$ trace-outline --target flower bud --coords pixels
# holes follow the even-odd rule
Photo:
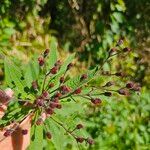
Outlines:
[[[80,79],[80,81],[87,79],[88,75],[87,77],[87,74],[83,74]]]
[[[126,47],[124,49],[123,47],[123,52],[130,52],[132,50],[130,48]]]
[[[94,144],[94,140],[90,138],[89,139],[88,137],[87,142],[89,145],[93,145]]]
[[[72,68],[73,67],[73,63],[69,63],[71,64],[68,64],[67,69],[68,70]]]
[[[54,111],[52,108],[48,108],[47,110],[46,108],[46,113],[50,115],[51,115],[55,112]]]
[[[13,131],[9,129],[5,131],[3,135],[6,137],[10,136],[12,132]]]
[[[47,138],[50,139],[52,138],[52,136],[50,132],[47,132],[46,135]]]
[[[77,142],[82,143],[84,142],[82,141],[86,140],[82,137],[77,137],[76,140]]]
[[[37,81],[33,81],[32,83],[32,87],[35,91],[36,90],[38,89],[38,85]]]
[[[44,52],[44,58],[48,55],[50,50],[48,49],[47,48]]]
[[[98,105],[101,104],[102,100],[101,102],[101,99],[97,98],[93,99],[91,101],[94,105]]]
[[[63,78],[65,77],[60,77],[60,83],[63,83],[65,79]]]
[[[109,97],[113,95],[112,94],[111,92],[104,92],[104,95]]]
[[[78,124],[76,127],[76,129],[80,129],[84,127],[83,126],[82,124]]]
[[[74,93],[75,94],[80,94],[81,92],[81,88],[79,88],[75,90]]]
[[[6,94],[5,91],[1,90],[0,91],[0,103],[5,103],[7,102],[12,98]]]
[[[129,82],[126,84],[126,88],[131,89],[133,88],[134,84],[133,82]]]
[[[58,70],[59,69],[55,66],[56,67],[53,67],[50,71],[51,74],[56,74]]]
[[[43,57],[39,57],[38,60],[40,66],[43,66],[45,61],[44,62],[44,58]]]
[[[50,83],[49,85],[49,89],[50,88],[54,87],[54,83]]]
[[[24,135],[28,134],[28,130],[27,129],[23,129],[22,131],[22,135]]]
[[[43,124],[43,120],[40,116],[40,118],[38,118],[37,122],[36,120],[36,125],[40,125]]]
[[[123,88],[122,88],[118,90],[118,92],[121,96],[122,95],[128,96],[129,95],[129,91],[127,89]]]

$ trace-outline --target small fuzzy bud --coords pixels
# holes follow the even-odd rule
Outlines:
[[[43,57],[39,57],[38,60],[40,66],[43,66],[45,61],[44,62],[44,58]]]
[[[80,94],[81,92],[81,88],[79,88],[75,90],[74,93],[75,94]]]
[[[119,46],[123,44],[123,38],[120,38],[117,43],[116,46]]]
[[[40,107],[44,106],[44,102],[43,99],[37,99],[36,101],[36,105]]]
[[[6,94],[5,91],[1,90],[0,91],[0,103],[5,103],[7,102],[12,98]]]
[[[68,64],[67,69],[68,70],[72,68],[73,67],[73,63],[69,63],[71,64]]]
[[[58,70],[59,69],[55,66],[56,67],[53,67],[50,71],[51,74],[56,74]]]
[[[93,99],[91,101],[94,105],[98,105],[101,104],[102,100],[101,102],[101,99],[97,98]]]
[[[28,134],[28,130],[27,129],[23,129],[22,131],[22,135],[24,135]]]
[[[126,88],[131,89],[134,87],[134,83],[133,82],[129,82],[126,84]]]
[[[43,91],[42,95],[44,96],[42,97],[46,97],[44,98],[48,97],[49,93],[47,91]]]
[[[38,118],[37,122],[36,120],[36,125],[40,125],[43,124],[43,120],[40,116],[40,118]]]
[[[48,49],[47,48],[44,52],[44,58],[48,55],[50,50]]]
[[[5,131],[3,135],[6,137],[10,136],[12,132],[13,131],[9,129]]]
[[[90,138],[89,139],[88,137],[87,142],[89,145],[93,145],[94,144],[94,140]]]
[[[87,77],[87,74],[83,74],[80,79],[81,81],[87,79],[88,75]]]
[[[123,72],[118,72],[114,74],[117,76],[122,76],[123,77],[124,76]]]
[[[83,126],[82,124],[78,124],[76,127],[76,129],[80,129],[84,127]]]
[[[32,83],[32,87],[35,91],[36,90],[38,89],[38,85],[37,81],[33,81]]]
[[[54,66],[59,67],[61,66],[61,61],[59,59],[54,65]]]
[[[126,47],[124,49],[123,47],[123,52],[130,52],[132,50],[130,48]]]
[[[110,81],[106,83],[105,86],[105,87],[109,87],[113,85],[114,85],[114,83]]]
[[[65,79],[64,77],[60,77],[60,83],[63,83]]]
[[[82,143],[84,142],[82,141],[86,140],[82,137],[77,137],[76,140],[77,142]]]
[[[49,89],[50,88],[54,87],[54,83],[50,83],[49,85]]]
[[[111,92],[104,92],[104,95],[109,97],[113,95],[112,94]]]
[[[47,110],[46,108],[46,113],[50,115],[51,115],[55,112],[54,111],[52,108],[48,108]]]
[[[52,138],[52,136],[50,132],[47,132],[46,135],[47,138],[50,139]]]
[[[125,96],[129,95],[129,91],[127,89],[123,88],[122,88],[118,90],[118,93],[121,95],[127,95]]]

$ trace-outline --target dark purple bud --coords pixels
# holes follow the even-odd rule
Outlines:
[[[126,84],[126,88],[131,89],[133,88],[134,84],[133,82],[129,82]]]
[[[121,96],[122,95],[128,96],[129,95],[129,91],[127,89],[123,88],[122,88],[118,90],[118,92]]]
[[[0,103],[4,103],[8,102],[11,98],[4,92],[6,91],[0,90]]]
[[[40,107],[44,106],[44,100],[42,99],[37,99],[36,101],[36,105]]]
[[[38,118],[37,122],[36,120],[36,125],[40,125],[43,124],[43,120],[40,116],[40,118]]]
[[[58,70],[59,69],[55,66],[56,67],[53,67],[50,71],[51,74],[56,74]]]
[[[22,131],[22,135],[24,135],[28,134],[28,130],[27,129],[23,129]]]
[[[51,115],[55,112],[54,111],[52,108],[48,108],[47,110],[46,108],[46,113],[50,115]]]
[[[45,61],[44,62],[44,58],[43,57],[39,57],[38,60],[40,66],[43,66]]]
[[[87,74],[83,74],[80,79],[81,81],[87,79],[88,75],[87,77]]]
[[[104,92],[104,95],[109,97],[113,95],[112,94],[111,92]]]
[[[73,67],[73,63],[69,63],[71,64],[68,64],[67,69],[68,70],[72,68]]]
[[[60,77],[60,83],[63,83],[65,79],[64,77]]]
[[[76,129],[80,129],[84,127],[83,126],[82,124],[78,124],[76,127]]]
[[[6,137],[10,136],[12,132],[13,131],[9,129],[5,131],[3,135]]]
[[[124,49],[123,47],[123,52],[130,52],[132,50],[130,48],[126,47]]]
[[[79,88],[75,90],[74,93],[75,94],[80,94],[81,92],[81,88]]]
[[[50,139],[52,138],[52,136],[50,132],[47,132],[46,135],[47,138]]]
[[[104,85],[107,87],[109,87],[115,84],[111,81],[108,82]]]
[[[90,138],[89,139],[88,137],[87,142],[89,145],[93,145],[94,144],[94,140]]]
[[[49,53],[49,51],[51,50],[47,49],[44,51],[44,57],[46,57]]]
[[[82,143],[84,142],[82,141],[86,140],[82,137],[77,137],[76,140],[77,142]]]
[[[94,105],[98,105],[101,104],[102,100],[101,102],[101,99],[97,98],[93,99],[91,101]]]
[[[117,76],[122,76],[123,77],[124,76],[123,72],[118,72],[114,74]]]
[[[38,89],[38,85],[37,81],[33,81],[32,84],[33,89],[36,90]]]
[[[50,88],[54,87],[54,83],[50,83],[49,85],[49,89]]]
[[[44,96],[42,97],[46,97],[45,98],[49,96],[49,95],[48,91],[43,91],[42,95]]]

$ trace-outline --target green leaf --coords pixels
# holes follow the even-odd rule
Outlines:
[[[50,50],[50,52],[48,56],[48,69],[52,68],[54,65],[54,64],[57,60],[57,40],[53,37],[51,37]]]
[[[32,80],[33,81],[38,79],[39,71],[39,65],[37,61],[36,62],[34,58],[34,61],[30,61],[26,67],[25,68],[25,80],[28,87],[31,87]]]
[[[17,93],[21,93],[22,94],[22,98],[24,98],[26,95],[25,91],[24,93],[24,88],[26,85],[25,81],[20,79],[23,77],[22,73],[18,67],[13,62],[6,58],[4,60],[5,77],[5,80],[8,87],[9,85],[12,89],[13,88],[15,83],[15,89]]]
[[[58,124],[52,120],[50,119],[52,118],[48,118],[47,120],[46,118],[46,124],[49,131],[52,135],[52,142],[54,145],[56,149],[56,150],[60,150],[65,149],[64,145],[66,137],[66,135],[64,135],[64,132],[62,128],[58,126]]]
[[[96,67],[92,70],[90,70],[86,72],[87,76],[87,79],[86,79],[82,81],[80,80],[81,76],[82,75],[80,75],[76,77],[74,77],[66,82],[66,85],[70,87],[70,89],[71,87],[73,91],[74,90],[78,87],[80,87],[92,80],[94,76],[95,76],[98,69],[98,67]]]
[[[31,134],[31,143],[28,149],[29,150],[43,150],[43,125],[38,126],[34,125],[33,127],[32,125]]]

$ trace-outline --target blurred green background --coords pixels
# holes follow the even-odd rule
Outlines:
[[[150,149],[150,75],[150,14],[150,1],[146,0],[92,0],[13,0],[0,1],[0,51],[6,54],[24,61],[27,62],[34,54],[41,53],[44,49],[49,48],[52,37],[55,37],[58,43],[58,49],[60,57],[63,59],[72,52],[77,52],[76,65],[74,72],[75,74],[90,67],[101,63],[106,57],[109,49],[115,45],[116,41],[124,36],[124,45],[132,48],[132,51],[126,58],[119,56],[111,61],[111,63],[104,65],[103,69],[107,71],[122,70],[128,75],[129,79],[140,83],[142,87],[141,95],[134,94],[127,98],[118,97],[106,99],[103,107],[95,112],[87,113],[86,112],[91,109],[90,106],[86,106],[85,112],[87,114],[79,116],[83,121],[86,127],[87,132],[95,139],[96,144],[88,149],[103,150],[128,150],[146,150]],[[0,54],[0,82],[2,83],[4,79],[3,66],[3,59]],[[70,140],[65,139],[66,149],[77,149]],[[101,77],[96,84],[97,84],[111,80],[110,78]],[[128,81],[117,77],[116,81],[119,83]],[[53,146],[58,150],[60,146]],[[60,144],[58,139],[56,145]]]

